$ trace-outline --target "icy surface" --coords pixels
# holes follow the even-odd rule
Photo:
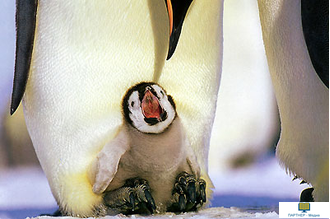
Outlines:
[[[140,219],[149,218],[156,219],[171,218],[178,219],[191,218],[195,219],[210,218],[278,218],[278,214],[276,212],[262,213],[252,213],[241,211],[240,209],[236,208],[227,208],[220,207],[216,208],[210,208],[202,210],[198,212],[186,213],[177,215],[172,213],[168,213],[161,215],[143,216],[139,215],[125,216],[126,215],[108,216],[102,218],[107,219],[121,219],[125,218],[130,219],[136,219],[134,218]],[[38,218],[54,218],[58,219],[58,217],[48,217],[44,216],[42,217],[35,217]],[[62,217],[65,218],[73,218],[71,217]]]

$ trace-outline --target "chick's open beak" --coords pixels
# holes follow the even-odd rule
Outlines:
[[[144,95],[143,99],[142,100],[141,106],[143,114],[145,117],[146,118],[155,118],[159,121],[161,120],[161,116],[163,111],[162,107],[160,105],[158,98],[149,90],[147,90]]]

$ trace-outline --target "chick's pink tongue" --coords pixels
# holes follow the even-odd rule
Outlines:
[[[143,98],[141,106],[142,108],[143,113],[146,118],[160,118],[161,111],[162,111],[157,97],[148,90],[145,94]]]

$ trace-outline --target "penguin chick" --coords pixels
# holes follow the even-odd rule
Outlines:
[[[105,197],[117,197],[119,201],[128,200],[125,207],[132,206],[131,211],[134,211],[134,197],[138,200],[146,199],[150,192],[153,197],[149,198],[152,212],[154,203],[158,212],[163,212],[169,209],[177,211],[195,210],[197,205],[200,206],[205,202],[205,181],[200,178],[200,168],[198,164],[194,153],[188,141],[179,117],[176,112],[175,104],[171,96],[166,93],[164,89],[157,84],[142,82],[129,89],[124,98],[122,104],[124,121],[115,138],[104,146],[95,159],[92,164],[89,173],[89,177],[93,188],[93,192],[97,194],[105,193]],[[131,190],[127,188],[127,181],[138,178],[143,180],[143,184],[150,188],[143,197],[136,197],[138,194],[131,196]],[[105,202],[105,206],[112,208],[117,207]],[[188,191],[188,194],[179,193],[183,190]],[[189,188],[183,188],[182,188],[191,182]],[[119,202],[110,198],[111,203]],[[119,208],[118,212],[128,212]],[[187,182],[179,183],[182,180]]]

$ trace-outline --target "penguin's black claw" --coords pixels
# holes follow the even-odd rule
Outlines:
[[[308,183],[304,180],[303,180],[299,183],[301,184],[305,184]]]
[[[133,211],[134,211],[135,207],[135,196],[133,192],[130,192],[129,197],[129,203]]]
[[[313,194],[312,194],[314,190],[314,188],[308,188],[304,190],[301,193],[300,198],[300,202],[314,202]]]
[[[127,214],[131,214],[135,213],[142,214],[151,214],[156,208],[155,203],[150,191],[150,187],[147,181],[139,178],[133,178],[127,180],[124,186],[118,189],[106,192],[103,198],[105,204],[108,208],[108,214],[113,215],[120,213]]]
[[[173,191],[172,197],[173,203],[167,210],[174,212],[184,212],[197,210],[197,208],[203,205],[206,201],[206,194],[205,190],[206,184],[203,179],[196,179],[193,175],[183,172],[177,176]]]
[[[150,212],[154,212],[152,211],[156,210],[156,206],[153,198],[152,195],[151,195],[149,190],[145,190],[145,195],[147,202],[147,206]]]
[[[179,197],[178,205],[179,207],[180,212],[181,212],[185,211],[186,207],[186,201],[187,203],[186,198],[184,194],[180,194]]]
[[[200,204],[203,205],[201,204],[206,202],[206,183],[203,179],[199,179],[198,181],[199,189],[198,188],[199,193],[198,195],[200,198]]]
[[[293,181],[297,180],[299,178],[296,174],[292,180]]]
[[[191,201],[189,202],[195,203],[196,201],[196,188],[195,184],[196,182],[195,180],[190,182],[189,182],[187,186],[188,201],[189,200]]]

